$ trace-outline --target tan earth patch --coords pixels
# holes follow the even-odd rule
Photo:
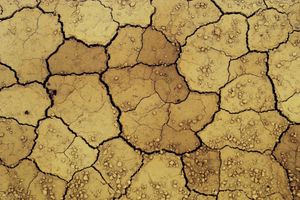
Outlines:
[[[124,0],[117,1],[113,0],[98,0],[101,2],[106,6],[111,8],[113,18],[121,24],[119,25],[126,25],[126,24],[143,26],[144,27],[148,26],[150,23],[150,18],[152,14],[153,12],[154,14],[154,8],[150,0],[132,0],[128,1]]]
[[[146,29],[142,36],[142,47],[138,57],[137,61],[149,65],[159,65],[164,64],[166,65],[175,63],[178,58],[179,51],[178,47],[174,44],[169,42],[164,35],[160,32],[150,28],[149,28],[147,29]]]
[[[246,111],[236,114],[231,114],[228,112],[222,110],[216,114],[213,122],[206,127],[203,131],[198,132],[198,134],[204,143],[210,147],[219,149],[228,146],[237,148],[248,151],[258,151],[262,152],[273,149],[275,145],[279,140],[280,135],[286,130],[288,123],[286,119],[280,116],[279,112],[273,111],[265,112],[261,113],[257,113],[253,111]],[[221,130],[220,127],[224,127]]]
[[[286,14],[279,13],[274,9],[264,10],[259,12],[253,16],[248,19],[249,25],[249,30],[248,34],[249,42],[249,47],[251,50],[266,51],[275,48],[285,41],[288,37],[288,35],[292,29],[290,25]]]
[[[167,199],[181,199],[189,194],[188,190],[185,187],[185,180],[181,171],[182,167],[181,162],[179,158],[171,154],[165,153],[167,154],[159,155],[155,154],[148,157],[146,159],[143,166],[140,170],[138,174],[133,178],[132,183],[128,190],[127,195],[128,199],[142,198],[146,198],[150,200],[155,200],[164,198]]]
[[[257,11],[266,7],[265,3],[264,5],[264,0],[250,0],[246,1],[240,0],[215,0],[216,4],[218,4],[224,12],[239,12],[244,14],[247,16],[249,16],[253,14]]]
[[[297,76],[300,72],[299,66],[300,62],[300,33],[294,32],[296,33],[291,34],[290,38],[286,44],[282,44],[279,48],[270,52],[269,64],[270,66],[269,73],[274,83],[277,96],[280,102],[286,100],[296,93],[300,91],[300,87],[298,83],[300,81],[300,77]]]
[[[188,186],[192,189],[194,189],[202,194],[211,195],[217,195],[219,188],[219,171],[221,162],[220,157],[220,152],[211,150],[205,147],[201,147],[201,148],[194,152],[190,154],[186,154],[183,158],[184,166],[184,170],[186,174],[188,182]]]
[[[24,86],[20,85],[14,85],[8,88],[3,88],[5,89],[0,90],[0,116],[3,116],[16,119],[18,122],[33,125],[37,125],[39,119],[45,118],[45,111],[50,105],[50,100],[46,91],[43,86],[37,83],[32,83]]]
[[[178,62],[178,67],[179,71],[185,78],[190,88],[197,91],[202,92],[219,92],[219,89],[225,85],[228,80],[228,67],[230,59],[223,53],[219,51],[210,48],[200,47],[196,46],[194,42],[189,47],[189,42],[184,48],[180,58]]]
[[[300,1],[298,0],[288,0],[284,1],[280,0],[267,0],[265,1],[267,6],[270,7],[276,8],[278,11],[286,13],[288,16],[289,21],[291,25],[292,25],[294,30],[300,30],[300,18],[299,14],[300,6]]]
[[[63,41],[61,30],[60,31],[61,26],[58,21],[58,17],[51,14],[43,14],[39,9],[25,9],[16,13],[13,18],[6,20],[0,21],[0,41],[1,45],[0,52],[0,61],[8,65],[16,71],[17,75],[22,83],[33,81],[43,81],[48,74],[45,60],[57,47]]]
[[[74,173],[91,165],[96,161],[97,157],[97,150],[92,149],[82,138],[78,137],[73,133],[63,124],[61,120],[54,118],[49,118],[42,121],[39,126],[37,130],[38,136],[35,147],[30,157],[36,161],[41,170],[45,172],[57,175],[65,180],[70,181]]]
[[[197,30],[194,35],[190,37],[187,41],[187,45],[190,45],[198,47],[210,48],[224,53],[228,56],[232,58],[238,57],[248,52],[246,41],[246,35],[248,24],[247,26],[247,21],[245,17],[239,14],[230,14],[222,16],[218,22],[204,26]]]
[[[18,82],[17,81],[17,80],[15,76],[14,72],[7,67],[1,64],[0,65],[0,89],[4,87],[8,87]]]
[[[59,199],[63,198],[64,192],[65,192],[66,182],[54,176],[40,172],[36,167],[34,163],[28,160],[23,160],[17,167],[13,168],[7,168],[1,165],[0,166],[0,173],[1,177],[0,188],[0,195],[1,199],[6,200],[31,199],[34,200],[38,200]]]
[[[226,147],[221,150],[221,161],[222,159],[220,178],[220,190],[241,190],[245,192],[251,199],[266,198],[271,195],[275,193],[279,193],[287,199],[292,199],[292,195],[289,189],[288,181],[284,170],[279,163],[276,162],[270,155],[257,153],[258,152],[247,152],[235,149],[228,147]]]
[[[135,151],[125,142],[121,139],[115,139],[103,144],[99,148],[100,153],[97,161],[94,166],[101,172],[104,179],[110,186],[117,196],[126,193],[125,189],[131,184],[131,178],[136,172],[142,164],[142,157],[139,153]]]
[[[135,110],[123,113],[121,116],[120,122],[123,124],[123,131],[122,135],[131,143],[147,152],[155,151],[160,149],[160,141],[162,129],[164,124],[168,121],[168,117],[169,113],[168,114],[169,105],[165,103],[161,100],[157,94],[154,95],[142,100],[139,104]]]
[[[74,175],[74,177],[68,184],[68,190],[65,198],[68,200],[79,199],[88,199],[95,200],[101,198],[108,199],[112,199],[114,196],[114,192],[101,176],[101,174],[93,168],[90,167],[78,172]]]
[[[267,59],[267,55],[263,53],[258,53],[250,52],[252,53],[247,53],[246,55],[234,60],[231,60],[228,70],[230,75],[229,74],[229,79],[230,81],[239,77],[239,76],[249,74],[257,76],[265,76],[267,72],[267,65],[266,67]]]
[[[185,198],[184,196],[184,200],[216,200],[216,197],[212,196],[208,196],[199,194],[195,192],[191,192],[189,196],[187,197],[189,198]]]
[[[235,14],[224,15],[219,22],[202,27],[196,31],[194,35],[187,39],[187,44],[183,48],[181,56],[178,62],[179,71],[186,79],[191,89],[201,92],[219,92],[219,89],[224,86],[227,81],[228,83],[228,69],[230,58],[238,57],[247,52],[246,39],[246,35],[247,27],[246,18],[241,15]]]
[[[218,197],[219,199],[230,200],[250,200],[250,198],[246,196],[246,194],[244,192],[240,191],[222,191],[220,192],[219,193]]]
[[[190,151],[199,146],[200,142],[195,136],[195,132],[198,131],[211,121],[213,115],[216,111],[218,98],[213,94],[206,94],[190,93],[186,101],[178,104],[169,104],[162,101],[157,94],[156,94],[144,99],[140,102],[135,110],[124,112],[121,116],[120,120],[123,125],[123,131],[122,135],[131,143],[135,146],[142,149],[147,152],[157,151],[162,149],[166,149],[180,153]],[[179,142],[180,138],[185,134],[187,134],[188,143]],[[171,135],[171,130],[173,133],[173,138]]]
[[[178,104],[170,104],[170,112],[168,124],[170,126],[177,130],[191,130],[195,132],[200,130],[211,120],[212,116],[217,110],[218,97],[214,94],[200,94],[195,92],[191,92],[188,97],[185,101]]]
[[[112,42],[112,43],[108,48],[108,53],[110,56],[109,63],[108,63],[110,68],[132,66],[136,64],[137,64],[137,59],[141,50],[142,46],[142,37],[143,33],[145,30],[139,27],[133,27],[127,26],[125,27],[120,29],[117,36]]]
[[[287,101],[283,102],[279,105],[279,109],[283,111],[283,112],[291,121],[300,122],[300,94],[298,93],[294,94],[291,99],[290,97]]]
[[[117,106],[123,111],[127,111],[135,109],[141,100],[150,96],[156,92],[162,100],[167,103],[179,103],[185,100],[189,93],[187,85],[182,77],[177,73],[175,65],[164,67],[165,66],[150,67],[142,64],[138,64],[137,66],[119,69],[110,69],[104,74],[103,79],[108,85],[113,99]]]
[[[111,103],[104,85],[99,81],[100,77],[97,75],[71,75],[69,76],[52,76],[47,83],[47,87],[52,91],[55,91],[56,95],[54,95],[54,105],[49,109],[48,114],[51,116],[56,116],[62,118],[71,129],[84,138],[90,145],[95,146],[99,145],[103,141],[119,134],[119,126],[117,123],[117,118],[118,112]]]
[[[74,73],[78,74],[85,73],[91,73],[95,72],[98,73],[102,72],[106,69],[106,65],[107,57],[105,53],[105,49],[102,47],[89,47],[73,39],[66,41],[58,50],[55,54],[51,56],[48,60],[50,72],[53,74],[69,74]]]
[[[299,200],[300,198],[300,165],[299,161],[300,153],[300,126],[298,125],[294,125],[289,128],[287,132],[286,131],[281,139],[280,143],[277,145],[273,154],[277,159],[288,171],[288,175],[290,183],[290,186],[295,200]]]
[[[107,8],[97,1],[88,0],[82,1],[55,0],[47,0],[41,2],[40,7],[44,10],[51,12],[55,12],[59,14],[64,25],[64,30],[67,37],[75,37],[83,41],[87,44],[90,45],[94,44],[105,45],[112,39],[116,32],[118,25],[111,17],[111,9]]]
[[[34,7],[38,4],[38,0],[30,0],[14,1],[0,0],[0,20],[8,17],[12,15],[16,12],[26,7]]]
[[[299,84],[300,78],[298,75],[300,72],[299,63],[300,65],[300,34],[296,32],[290,35],[290,37],[287,43],[282,45],[277,49],[270,52],[270,66],[269,73],[274,83],[276,94],[279,101],[278,104],[279,104],[278,108],[291,120],[296,122],[300,122],[300,115],[299,117],[300,109],[299,97],[300,88]]]
[[[253,110],[257,112],[266,111],[274,109],[275,102],[274,95],[272,91],[272,86],[270,80],[266,76],[260,77],[253,75],[242,75],[227,84],[221,91],[221,108],[234,113],[243,111],[248,110]]]
[[[34,130],[34,127],[26,125],[22,125],[18,124],[15,120],[11,119],[0,118],[0,160],[6,165],[10,166],[18,164],[19,161],[29,155],[34,144],[34,140],[36,137]]]
[[[0,1],[0,200],[206,200],[300,200],[300,159],[299,155],[300,115],[300,32],[300,0],[7,0]]]
[[[211,23],[218,20],[221,14],[217,7],[209,0],[195,0],[191,1],[179,0],[153,0],[153,4],[156,9],[155,15],[153,17],[153,25],[156,29],[160,30],[173,42],[178,42],[181,44],[186,44],[186,38],[191,35],[200,27],[206,24]]]

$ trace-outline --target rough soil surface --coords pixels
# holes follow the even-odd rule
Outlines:
[[[300,200],[300,0],[7,0],[0,0],[0,200],[206,200]]]

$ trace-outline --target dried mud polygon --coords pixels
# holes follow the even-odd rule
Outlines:
[[[0,200],[206,200],[300,200],[300,127],[300,0],[7,0],[0,0]]]

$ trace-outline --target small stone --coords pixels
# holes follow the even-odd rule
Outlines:
[[[117,161],[117,166],[120,167],[122,166],[122,162],[120,160],[118,163]]]
[[[84,175],[83,178],[83,180],[88,181],[89,179],[87,175]]]

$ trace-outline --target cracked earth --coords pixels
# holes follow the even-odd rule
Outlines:
[[[300,0],[47,0],[0,0],[0,200],[183,200],[300,200]]]

